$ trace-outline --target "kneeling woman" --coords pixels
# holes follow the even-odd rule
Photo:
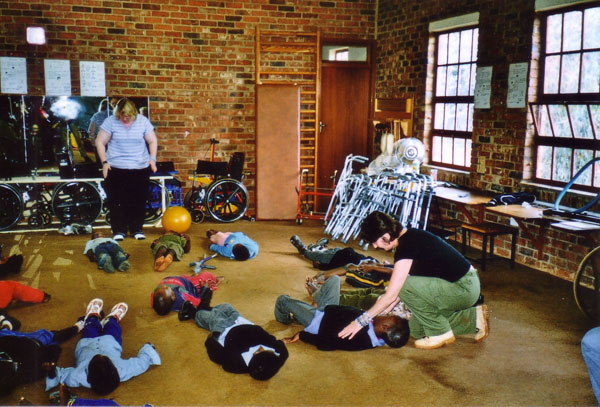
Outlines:
[[[480,281],[477,273],[464,256],[444,240],[426,231],[415,229],[407,229],[389,215],[376,211],[366,216],[361,226],[361,238],[373,244],[374,247],[389,251],[394,249],[394,268],[386,293],[361,317],[347,325],[338,335],[343,338],[351,338],[364,327],[364,321],[371,320],[380,313],[387,312],[401,300],[412,313],[409,323],[411,335],[416,339],[415,347],[422,349],[435,349],[455,341],[455,335],[473,334],[477,343],[488,337],[489,331],[487,306],[475,306],[480,294]]]

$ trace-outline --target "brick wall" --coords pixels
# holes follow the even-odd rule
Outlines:
[[[73,95],[79,95],[79,60],[106,62],[106,93],[118,96],[150,96],[151,117],[159,137],[159,160],[174,161],[184,181],[207,150],[209,138],[214,137],[222,142],[218,145],[219,158],[227,157],[234,151],[246,152],[246,168],[254,171],[254,102],[255,28],[313,32],[320,28],[322,36],[372,39],[374,34],[375,2],[370,0],[291,1],[287,0],[229,0],[211,1],[189,0],[141,0],[137,1],[103,0],[13,0],[0,2],[0,55],[27,57],[29,95],[44,95],[43,59],[66,59],[71,60]],[[27,25],[39,25],[47,30],[47,45],[32,46],[25,43],[25,30]],[[254,196],[252,175],[247,181],[252,200]]]

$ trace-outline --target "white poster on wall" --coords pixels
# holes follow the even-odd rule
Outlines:
[[[71,96],[71,85],[70,62],[69,60],[63,60],[45,59],[44,62],[45,84],[45,94],[49,96]]]
[[[0,57],[0,73],[1,77],[0,86],[2,93],[25,94],[27,93],[27,78],[26,59],[18,57]]]
[[[528,62],[522,63],[509,64],[508,87],[507,99],[506,103],[508,108],[524,108],[526,103],[527,81]]]
[[[105,75],[105,66],[104,62],[80,61],[80,74],[81,96],[97,96],[104,97],[106,96]]]
[[[478,67],[476,71],[476,81],[474,95],[474,107],[481,109],[486,109],[490,108],[491,88],[491,84],[492,74],[493,67],[489,66],[487,67]]]

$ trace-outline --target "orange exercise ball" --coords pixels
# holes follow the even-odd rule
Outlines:
[[[167,208],[163,215],[162,220],[162,226],[165,231],[171,231],[179,233],[184,233],[190,228],[191,224],[191,216],[188,210],[183,207],[179,206],[172,206]]]

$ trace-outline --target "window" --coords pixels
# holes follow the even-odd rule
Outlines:
[[[433,107],[433,121],[431,151],[431,164],[460,169],[469,169],[471,162],[472,121],[473,115],[478,38],[478,28],[462,29],[436,34],[436,53],[434,71],[435,78],[434,93],[432,101]]]
[[[536,181],[558,186],[566,184],[589,161],[600,156],[600,7],[579,6],[578,8],[555,10],[540,15],[541,48],[540,69],[537,103],[529,104],[534,123],[535,167],[534,177]],[[574,183],[582,190],[598,190],[600,186],[600,162],[586,168]]]

